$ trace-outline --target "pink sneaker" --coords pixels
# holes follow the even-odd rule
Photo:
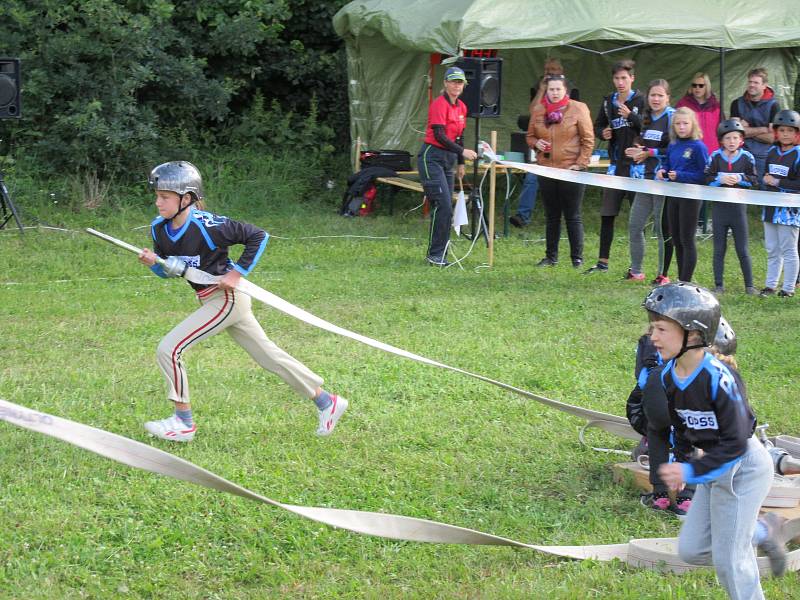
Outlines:
[[[635,273],[629,268],[624,278],[625,280],[640,281],[644,281],[645,277],[644,273]]]
[[[670,507],[671,512],[675,514],[680,517],[685,516],[688,512],[692,503],[692,500],[688,498],[676,498],[676,504]]]
[[[669,497],[660,497],[652,501],[652,507],[654,510],[665,511],[669,509],[671,504]]]
[[[661,274],[660,274],[651,282],[655,285],[663,285],[667,284],[671,281],[669,277]]]

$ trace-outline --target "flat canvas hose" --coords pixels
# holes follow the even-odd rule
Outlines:
[[[126,465],[267,504],[322,523],[358,533],[392,539],[421,542],[511,546],[536,550],[551,555],[578,559],[611,560],[615,558],[636,566],[678,572],[694,568],[680,560],[675,553],[676,539],[643,539],[621,544],[586,546],[548,546],[529,544],[507,538],[443,523],[399,515],[352,510],[291,505],[272,500],[233,483],[190,462],[156,448],[109,432],[55,416],[35,411],[0,399],[0,419],[20,427],[56,438]],[[589,420],[594,426],[605,426],[613,433],[626,433],[620,425],[627,425],[627,421],[619,417],[556,402],[509,385],[419,356],[337,327],[298,308],[242,279],[238,288],[257,299],[308,323],[406,358],[465,374]],[[217,279],[190,266],[183,275],[195,283],[213,284]],[[86,231],[138,254],[140,249],[95,231]],[[800,550],[794,550],[787,556],[787,570],[800,569]],[[787,522],[787,531],[792,538],[800,533],[800,519]],[[764,575],[769,572],[768,560],[762,557],[759,561],[759,568]]]

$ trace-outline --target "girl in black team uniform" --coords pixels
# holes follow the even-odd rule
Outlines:
[[[670,140],[669,133],[675,109],[669,106],[670,88],[667,80],[657,79],[650,82],[646,96],[648,105],[642,118],[642,132],[640,140],[633,146],[625,151],[625,155],[635,161],[630,170],[630,177],[638,179],[653,179],[665,156]],[[673,247],[669,234],[663,196],[639,192],[635,195],[629,218],[629,242],[631,265],[624,279],[636,281],[644,281],[643,262],[645,250],[645,227],[652,214],[658,247],[658,269],[653,283],[659,285],[670,282],[667,274],[672,257]]]
[[[711,186],[734,187],[753,189],[758,183],[754,156],[742,148],[745,131],[739,119],[728,119],[718,125],[717,134],[721,147],[713,152],[709,158],[705,171],[706,183]],[[746,293],[752,295],[758,293],[753,284],[752,263],[748,248],[749,239],[746,205],[726,202],[712,202],[713,239],[714,243],[713,264],[715,283],[715,294],[724,292],[723,276],[728,232],[732,230],[735,248],[743,275]]]
[[[346,399],[329,393],[321,388],[323,380],[304,365],[279,348],[269,340],[252,312],[250,297],[234,289],[239,279],[252,271],[266,247],[268,235],[259,228],[202,210],[203,187],[200,173],[192,164],[184,161],[163,163],[152,170],[148,181],[156,194],[155,204],[160,216],[150,224],[154,250],[144,249],[140,255],[140,261],[162,277],[180,276],[188,265],[221,277],[216,285],[191,284],[201,305],[164,337],[157,349],[157,360],[167,382],[169,399],[174,403],[175,413],[164,419],[145,423],[146,432],[169,441],[188,442],[194,438],[196,430],[191,408],[187,374],[182,358],[182,353],[195,344],[225,330],[261,367],[278,375],[298,393],[314,401],[318,409],[319,424],[316,433],[322,436],[329,435],[348,406]],[[228,248],[236,244],[244,244],[244,251],[234,263],[229,257]],[[156,262],[156,256],[167,259],[166,268]]]
[[[685,515],[689,510],[696,486],[688,484],[678,493],[674,504],[670,500],[668,488],[658,475],[658,470],[662,464],[669,462],[672,442],[672,425],[665,393],[661,381],[661,373],[665,364],[650,340],[650,330],[639,339],[636,358],[636,372],[637,384],[629,396],[626,406],[626,413],[631,426],[645,437],[634,452],[634,459],[638,460],[637,453],[648,454],[649,479],[654,492],[642,496],[642,503],[658,511],[668,510],[680,517]],[[736,341],[735,332],[724,318],[720,318],[720,322],[711,351],[718,358],[733,368],[737,368],[733,356],[736,349]]]
[[[666,363],[661,376],[674,432],[674,452],[677,462],[664,464],[658,470],[659,476],[668,487],[678,492],[689,482],[698,485],[679,537],[678,551],[682,560],[695,565],[714,565],[719,580],[731,598],[763,598],[753,544],[759,545],[767,554],[774,574],[783,574],[786,558],[781,519],[774,514],[758,520],[759,509],[769,491],[773,476],[772,460],[762,444],[753,435],[756,421],[738,374],[705,350],[715,338],[720,320],[720,303],[709,291],[687,282],[654,288],[643,302],[652,327],[651,341]],[[697,447],[703,451],[701,456],[694,452]]]

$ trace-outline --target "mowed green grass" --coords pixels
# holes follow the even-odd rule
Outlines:
[[[186,282],[152,278],[131,254],[84,234],[42,230],[0,232],[0,398],[150,443],[266,496],[286,503],[390,512],[446,522],[537,544],[564,545],[622,543],[632,538],[676,535],[679,522],[640,507],[636,490],[612,482],[613,457],[579,445],[580,420],[464,376],[408,361],[311,327],[259,304],[254,310],[271,339],[326,378],[326,387],[349,398],[352,406],[331,438],[317,439],[315,408],[274,376],[261,370],[224,333],[185,354],[199,432],[193,444],[177,446],[147,438],[142,421],[167,416],[171,410],[153,354],[161,337],[196,305]],[[725,598],[711,571],[669,576],[616,563],[560,560],[539,553],[505,548],[402,543],[336,530],[245,500],[129,468],[47,437],[0,423],[0,595],[4,598]],[[533,266],[543,255],[541,207],[534,226],[496,242],[494,268],[474,269],[486,261],[486,249],[480,242],[461,270],[428,268],[423,261],[427,228],[418,211],[403,215],[416,198],[400,195],[395,215],[345,220],[334,213],[335,198],[324,192],[303,202],[285,195],[244,194],[240,199],[218,185],[216,210],[253,221],[274,235],[251,281],[329,321],[407,350],[566,402],[620,415],[632,385],[635,345],[647,322],[640,304],[649,287],[620,280],[627,265],[626,214],[619,219],[610,274],[590,278],[563,264],[545,271]],[[731,242],[722,310],[739,335],[739,362],[754,408],[771,433],[800,434],[797,404],[799,301],[746,297]],[[89,225],[138,245],[148,244],[145,226],[154,214],[144,193],[140,208],[59,214],[57,208],[40,209],[41,216],[75,230]],[[597,194],[591,193],[585,207],[587,264],[597,254]],[[764,583],[768,598],[800,598],[797,574]],[[762,285],[766,262],[756,219],[751,242],[758,287]],[[711,240],[701,242],[697,281],[711,286]],[[632,444],[597,432],[589,434],[593,444],[629,450]],[[656,247],[651,240],[645,262],[651,279]],[[456,254],[465,254],[469,242],[457,241]]]

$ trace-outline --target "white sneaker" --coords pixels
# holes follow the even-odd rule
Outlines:
[[[319,426],[315,433],[319,436],[327,436],[332,433],[338,421],[347,409],[348,405],[348,401],[344,398],[336,395],[332,395],[332,404],[326,409],[319,411]]]
[[[182,442],[188,442],[193,440],[196,430],[196,423],[189,429],[182,420],[174,414],[168,418],[162,420],[145,422],[144,427],[150,435],[166,440]]]

